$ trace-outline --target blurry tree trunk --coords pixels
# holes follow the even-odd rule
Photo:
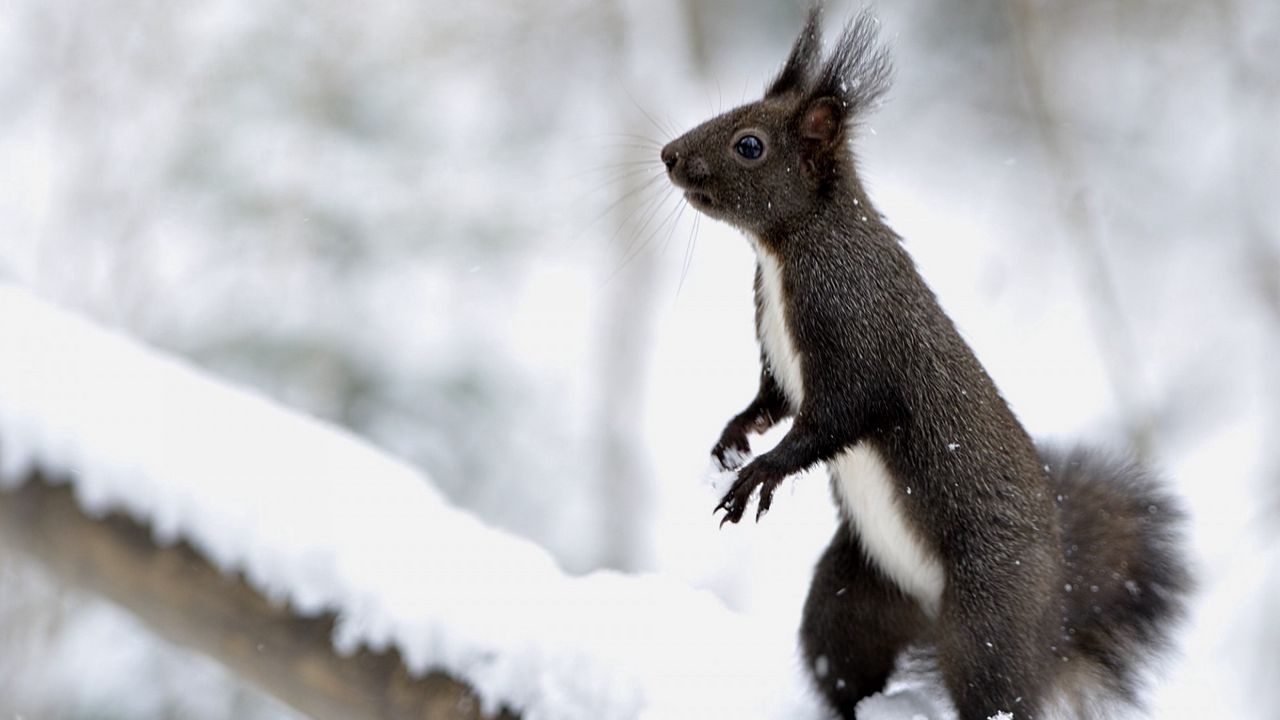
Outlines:
[[[1029,0],[1010,0],[1009,7],[1016,64],[1026,91],[1033,124],[1050,161],[1056,169],[1054,180],[1056,200],[1066,222],[1076,273],[1082,284],[1088,312],[1110,385],[1132,448],[1140,456],[1150,455],[1155,421],[1142,386],[1133,334],[1128,324],[1105,251],[1103,225],[1070,141],[1062,131],[1062,121],[1053,108],[1044,48],[1050,45],[1052,19],[1043,18],[1043,13],[1055,9]]]
[[[659,264],[658,254],[644,249],[630,252],[625,230],[611,242],[606,257],[610,268],[622,268],[614,273],[605,290],[606,304],[599,338],[600,346],[600,423],[599,468],[601,508],[598,535],[602,541],[600,561],[604,566],[623,571],[634,571],[644,564],[643,556],[656,483],[647,469],[640,443],[643,431],[643,399],[649,356]],[[622,217],[642,215],[645,196],[641,191],[644,176],[632,174],[617,191],[629,198],[618,206]],[[628,133],[644,132],[633,124],[625,127]]]
[[[639,138],[652,138],[654,145],[626,154],[626,159],[652,163],[653,172],[627,172],[615,190],[619,199],[612,236],[605,253],[607,281],[599,342],[600,452],[599,458],[601,565],[631,572],[644,567],[656,483],[646,465],[642,448],[645,385],[647,380],[655,305],[668,238],[676,231],[682,211],[674,205],[656,200],[655,194],[665,192],[649,184],[661,170],[659,144],[670,139],[671,128],[660,126],[651,95],[639,86],[627,89],[633,101],[621,109],[618,133],[637,140],[622,145],[645,145]],[[631,58],[646,45],[644,31],[637,26],[624,0],[614,0],[607,13],[615,40],[610,60],[622,82],[635,78]],[[701,70],[707,44],[694,0],[677,0],[681,11],[678,17],[689,25],[684,42],[694,65]]]
[[[1222,56],[1227,58],[1232,100],[1240,116],[1246,119],[1232,134],[1232,153],[1236,228],[1243,243],[1241,266],[1249,269],[1258,302],[1262,310],[1263,360],[1262,397],[1269,398],[1266,437],[1275,437],[1280,431],[1280,365],[1274,361],[1280,356],[1280,240],[1267,221],[1267,213],[1275,213],[1275,191],[1280,178],[1280,140],[1275,133],[1274,120],[1280,117],[1280,80],[1275,71],[1280,59],[1280,49],[1274,48],[1270,58],[1251,57],[1240,36],[1249,19],[1237,0],[1219,0],[1219,39]],[[1263,488],[1274,514],[1280,520],[1280,449],[1270,446],[1271,457],[1264,458],[1264,476],[1270,480],[1270,486]],[[1246,121],[1251,118],[1262,120],[1253,124]],[[1280,42],[1279,30],[1272,39]]]
[[[331,641],[334,617],[303,618],[267,600],[240,579],[224,575],[184,542],[168,547],[157,546],[147,528],[118,514],[95,520],[81,512],[68,487],[53,487],[35,476],[14,491],[0,491],[0,543],[30,555],[62,582],[102,596],[128,610],[161,636],[214,658],[241,677],[316,720],[390,719],[399,720],[480,720],[480,703],[470,688],[440,673],[415,678],[409,674],[395,651],[377,654],[362,649],[347,658],[337,655]]]
[[[690,57],[695,67],[700,71],[705,71],[710,62],[708,29],[706,24],[708,14],[714,15],[720,8],[707,8],[707,3],[696,0],[681,0],[680,4],[683,10],[683,16],[688,29],[685,35],[688,41]]]

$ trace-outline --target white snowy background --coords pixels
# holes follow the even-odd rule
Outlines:
[[[751,398],[756,372],[750,308],[751,251],[735,232],[684,213],[659,177],[656,144],[760,91],[800,25],[802,6],[765,0],[378,2],[6,0],[0,15],[0,278],[362,438],[422,471],[450,504],[542,548],[515,543],[576,577],[601,568],[649,578],[589,575],[604,598],[629,582],[732,625],[760,628],[784,669],[811,565],[835,521],[822,477],[799,477],[762,524],[717,530],[701,475],[720,425]],[[897,57],[897,85],[859,143],[863,170],[874,197],[1026,425],[1035,435],[1135,445],[1176,483],[1191,508],[1199,595],[1177,659],[1154,694],[1156,718],[1273,718],[1280,714],[1280,624],[1280,450],[1280,226],[1280,7],[1267,0],[1161,3],[897,0],[877,5]],[[0,718],[282,718],[290,713],[212,664],[154,638],[120,610],[58,587],[24,558],[0,552]],[[24,352],[13,335],[0,340],[5,357]],[[838,20],[853,6],[833,1],[828,16]],[[382,559],[412,569],[417,556]]]

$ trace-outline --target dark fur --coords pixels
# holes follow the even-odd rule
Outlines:
[[[1063,590],[1066,596],[1062,633],[1070,653],[1099,667],[1101,679],[1112,697],[1136,698],[1142,684],[1143,660],[1151,660],[1168,646],[1169,620],[1183,616],[1186,596],[1193,586],[1183,551],[1185,516],[1181,503],[1151,474],[1131,460],[1079,447],[1068,450],[1045,449],[1042,453],[1048,466],[1063,537]]]
[[[1144,670],[1167,648],[1169,624],[1183,615],[1185,597],[1192,585],[1181,550],[1184,516],[1179,503],[1148,473],[1132,462],[1081,447],[1066,451],[1043,449],[1062,534],[1061,620],[1057,641],[1050,645],[1053,682],[1068,710],[1082,718],[1109,719],[1114,702],[1139,706]],[[801,633],[806,661],[821,692],[843,717],[854,718],[853,708],[862,697],[880,690],[901,649],[935,642],[935,629],[913,601],[894,588],[867,559],[846,527],[840,528],[818,564],[805,608]],[[1016,717],[1035,717],[1026,697],[1014,711]]]
[[[756,400],[728,424],[713,453],[724,462],[747,447],[747,436],[793,415],[793,426],[775,448],[747,464],[720,506],[729,522],[740,520],[753,493],[759,492],[758,517],[768,509],[780,481],[859,443],[869,443],[883,456],[894,478],[913,490],[898,496],[909,522],[943,563],[947,582],[938,616],[931,620],[865,557],[854,528],[844,523],[817,567],[800,636],[817,684],[838,711],[849,718],[858,699],[881,689],[900,649],[917,640],[931,642],[962,719],[986,718],[1001,710],[1036,718],[1052,692],[1091,674],[1079,672],[1087,662],[1099,668],[1109,690],[1132,699],[1139,656],[1158,647],[1188,583],[1175,547],[1177,509],[1138,471],[1080,454],[1045,461],[939,304],[893,232],[874,210],[858,178],[849,139],[859,117],[884,94],[889,74],[885,52],[875,43],[875,20],[865,13],[847,26],[831,56],[821,59],[819,11],[815,7],[785,66],[762,100],[727,112],[670,143],[661,153],[672,180],[700,211],[742,228],[780,262],[786,317],[803,366],[804,403],[793,406],[765,364]],[[732,150],[737,138],[748,132],[763,138],[767,150],[760,160],[746,161]],[[816,672],[822,657],[828,673]],[[1148,504],[1161,510],[1144,516]]]

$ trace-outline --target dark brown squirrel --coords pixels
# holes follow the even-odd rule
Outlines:
[[[930,646],[962,720],[1041,717],[1057,708],[1082,717],[1107,717],[1109,702],[1138,705],[1147,666],[1166,646],[1192,585],[1182,547],[1183,512],[1156,480],[1137,465],[1086,449],[1056,450],[1036,447],[870,200],[859,178],[851,140],[859,120],[886,92],[890,73],[887,51],[877,42],[876,19],[864,12],[848,24],[830,55],[822,57],[820,7],[815,5],[782,70],[760,100],[717,116],[667,145],[660,153],[671,180],[698,211],[742,229],[756,249],[755,303],[762,367],[756,399],[729,422],[712,453],[725,469],[737,470],[737,479],[718,506],[727,522],[739,522],[753,494],[759,492],[757,519],[767,511],[782,479],[825,462],[842,523],[815,569],[799,636],[813,683],[841,716],[851,718],[860,699],[882,690],[899,654],[906,647]],[[748,437],[790,417],[794,424],[774,448],[739,468],[749,452]]]

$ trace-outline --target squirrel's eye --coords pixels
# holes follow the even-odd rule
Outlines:
[[[741,156],[749,160],[755,160],[760,158],[764,152],[764,144],[759,138],[753,135],[746,135],[737,140],[734,146],[735,151]]]

